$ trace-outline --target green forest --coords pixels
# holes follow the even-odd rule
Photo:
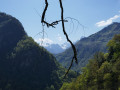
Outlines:
[[[113,39],[109,41],[107,45],[108,49],[108,53],[104,53],[100,52],[96,53],[92,59],[90,59],[88,64],[82,69],[82,73],[75,79],[72,82],[68,83],[64,83],[60,90],[120,90],[120,33],[119,35],[115,35]]]

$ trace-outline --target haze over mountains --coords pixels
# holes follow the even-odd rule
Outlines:
[[[70,47],[70,44],[66,42],[67,43],[60,44],[62,45],[56,44],[51,44],[47,46],[44,47],[51,53],[54,54],[58,54],[63,52],[68,48]]]
[[[41,39],[35,40],[39,45],[45,47],[43,48],[48,49],[46,50],[53,54],[58,54],[64,52],[68,47],[69,49],[70,45],[68,42],[66,42],[62,44],[53,43],[52,41],[46,38],[43,40]],[[42,43],[41,44],[41,42],[42,42]]]
[[[81,71],[81,67],[83,67],[87,64],[89,59],[91,59],[96,52],[107,52],[107,48],[106,45],[108,42],[108,41],[112,39],[115,34],[119,34],[120,32],[120,23],[114,22],[114,23],[108,26],[96,33],[92,35],[91,35],[88,37],[83,38],[76,43],[75,45],[77,49],[78,53],[77,52],[78,56],[77,54],[78,58],[78,65],[73,65],[72,69],[79,72]],[[56,59],[65,67],[69,67],[69,66],[71,62],[71,58],[73,57],[73,53],[72,48],[68,48],[67,50],[62,53],[56,55]]]

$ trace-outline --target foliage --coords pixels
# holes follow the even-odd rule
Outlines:
[[[104,53],[106,54],[100,52],[95,54],[93,58],[94,59],[89,60],[89,62],[86,67],[83,68],[82,71],[81,75],[76,78],[78,79],[76,79],[70,83],[64,83],[60,90],[119,90],[120,88],[120,33],[119,35],[115,35],[113,39],[109,41],[107,45],[108,47],[108,53]]]

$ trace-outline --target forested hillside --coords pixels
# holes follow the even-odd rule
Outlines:
[[[119,34],[120,32],[120,23],[115,22],[115,23],[112,24],[106,27],[100,31],[94,34],[89,36],[90,37],[86,37],[77,42],[75,45],[77,49],[78,59],[78,65],[74,65],[73,64],[72,69],[79,72],[81,71],[81,67],[83,67],[87,64],[89,59],[93,57],[93,55],[97,52],[107,52],[107,48],[106,45],[108,42],[108,41],[112,39],[115,34]],[[57,55],[56,54],[56,58],[63,66],[68,68],[71,62],[71,60],[73,53],[72,48],[67,49],[65,52],[64,52]]]
[[[120,33],[119,35],[115,35],[115,36],[112,40],[111,39],[107,45],[108,47],[108,53],[104,53],[100,52],[95,54],[94,56],[89,62],[86,67],[83,68],[82,71],[81,75],[77,77],[78,78],[72,81],[74,82],[68,83],[64,83],[60,90],[120,90]]]
[[[13,50],[13,49],[17,44],[18,41],[22,39],[22,36],[23,38],[26,34],[27,35],[25,31],[24,30],[24,29],[19,21],[13,17],[9,15],[7,15],[4,13],[0,13],[0,58],[5,58],[6,56],[4,55],[6,55]]]
[[[74,72],[72,70],[68,76],[69,78],[62,80],[65,73],[66,69],[61,66],[56,60],[54,56],[45,49],[44,48],[39,46],[33,39],[26,34],[22,25],[18,20],[11,16],[4,13],[0,13],[0,90],[58,90],[61,86],[64,80],[65,81],[70,81],[71,79],[71,78],[75,78],[77,74]]]

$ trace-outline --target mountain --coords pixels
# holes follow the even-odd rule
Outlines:
[[[106,27],[100,31],[92,35],[91,35],[88,37],[83,38],[76,43],[75,45],[77,49],[78,53],[77,51],[78,61],[78,65],[74,64],[76,65],[73,65],[72,69],[79,72],[81,71],[81,67],[83,67],[87,64],[89,59],[93,57],[93,55],[97,52],[107,52],[107,49],[106,45],[108,42],[108,41],[112,39],[115,34],[119,34],[120,32],[120,23],[114,22],[114,23]],[[69,66],[71,62],[71,58],[73,57],[73,53],[72,48],[70,48],[68,49],[62,53],[56,55],[56,59],[65,67],[69,67]]]
[[[62,80],[62,78],[66,70],[66,69],[61,66],[56,60],[54,56],[48,52],[45,48],[39,46],[31,37],[27,36],[27,35],[22,25],[18,20],[11,16],[4,13],[0,13],[0,90],[58,90],[61,86],[64,80]],[[71,79],[69,77],[71,77],[71,78],[76,76],[76,73],[72,71],[71,71],[69,76],[68,74],[68,79],[64,79],[67,81]]]
[[[70,44],[66,42],[67,43],[60,44],[62,45],[56,44],[49,44],[46,46],[43,47],[46,48],[50,53],[54,54],[58,54],[64,52],[69,46],[70,48]]]
[[[50,45],[46,47],[45,47],[50,53],[55,54],[61,53],[65,50],[58,44],[52,44]]]
[[[66,42],[60,45],[60,46],[65,50],[69,48],[70,47],[70,43]]]
[[[5,56],[6,55],[13,50],[13,49],[17,44],[18,41],[22,39],[23,36],[27,35],[25,31],[24,30],[24,29],[19,21],[13,17],[9,15],[7,15],[4,13],[0,13],[0,52],[1,58],[4,58]]]

